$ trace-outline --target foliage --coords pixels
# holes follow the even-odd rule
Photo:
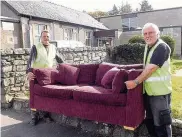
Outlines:
[[[119,11],[115,4],[114,3],[113,8],[112,10],[107,13],[110,15],[115,15],[119,14]]]
[[[132,38],[130,38],[128,42],[131,43],[138,43],[145,44],[145,42],[142,36],[138,35],[133,36]]]
[[[131,13],[132,12],[132,8],[130,4],[126,2],[125,5],[122,1],[122,4],[120,8],[119,9],[120,14],[127,13]]]
[[[96,11],[94,12],[88,12],[88,14],[94,18],[103,17],[104,16],[108,16],[107,12],[100,11]]]
[[[149,4],[147,0],[143,0],[140,4],[140,11],[149,11],[153,10],[152,6]]]
[[[174,38],[170,37],[172,36],[166,35],[162,35],[164,36],[159,37],[164,41],[170,46],[171,50],[171,57],[173,54],[175,46],[175,42]]]
[[[112,63],[125,64],[131,64],[142,63],[144,50],[144,44],[140,44],[137,43],[133,44],[125,44],[117,46],[109,50],[107,50],[107,52],[109,56]]]

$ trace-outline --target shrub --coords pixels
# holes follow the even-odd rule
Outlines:
[[[164,35],[160,37],[163,41],[167,43],[171,49],[171,55],[172,57],[175,47],[175,42],[174,38],[170,37],[172,36],[166,35]]]
[[[138,35],[137,35],[133,36],[133,37],[129,39],[128,43],[138,43],[145,44],[145,42],[142,36]]]
[[[110,58],[113,63],[124,64],[133,64],[142,63],[143,61],[144,45],[145,44],[134,43],[136,44],[126,44],[120,45],[115,47],[110,50]]]

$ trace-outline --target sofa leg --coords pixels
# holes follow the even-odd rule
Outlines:
[[[36,109],[35,108],[31,108],[32,111],[36,111]]]
[[[137,128],[134,127],[122,126],[124,127],[124,129],[133,131]]]

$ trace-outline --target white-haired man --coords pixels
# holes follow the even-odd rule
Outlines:
[[[160,137],[172,137],[171,122],[172,124],[171,111],[170,105],[171,101],[171,97],[172,87],[171,81],[170,64],[170,55],[171,51],[169,46],[162,40],[158,37],[160,37],[160,33],[159,29],[156,24],[150,23],[148,23],[143,26],[142,32],[144,39],[146,43],[144,55],[144,66],[145,66],[143,71],[135,80],[127,81],[126,84],[127,88],[130,89],[134,88],[139,84],[143,82],[144,82],[144,105],[146,110],[146,114],[145,123],[147,127],[148,131],[151,136]]]

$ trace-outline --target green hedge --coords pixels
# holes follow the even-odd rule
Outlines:
[[[171,55],[172,57],[174,52],[175,46],[175,42],[174,38],[170,37],[172,36],[166,35],[162,35],[164,36],[159,37],[170,46],[171,50]]]
[[[109,56],[112,63],[125,64],[133,64],[142,63],[143,61],[144,46],[146,45],[142,44],[136,43],[134,44],[126,44],[117,46],[111,49],[108,49],[107,51]]]
[[[128,43],[133,44],[134,43],[138,43],[145,44],[145,42],[142,36],[138,35],[137,35],[133,36],[133,37],[129,39]]]

